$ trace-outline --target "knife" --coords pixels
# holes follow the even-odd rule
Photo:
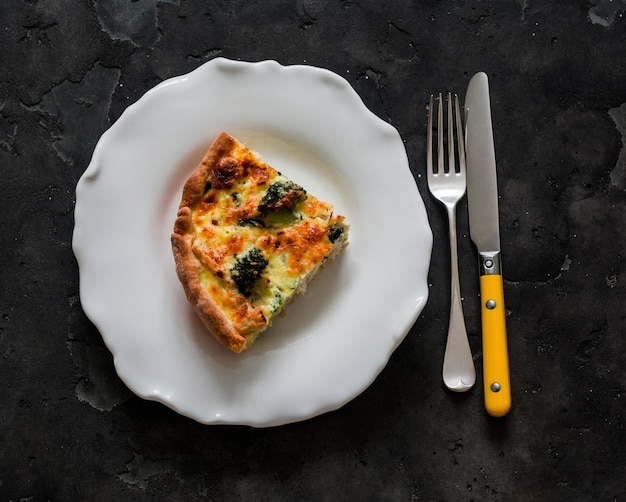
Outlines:
[[[484,402],[486,410],[491,416],[501,417],[507,414],[511,406],[511,395],[503,287],[501,271],[497,179],[489,93],[488,76],[481,72],[473,76],[469,83],[465,99],[466,119],[466,154],[468,207],[471,238],[479,253],[482,338]]]

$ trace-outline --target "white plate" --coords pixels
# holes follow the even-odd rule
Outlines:
[[[427,301],[427,275],[433,239],[421,197],[409,169],[404,146],[396,130],[369,111],[347,82],[332,72],[309,66],[282,66],[273,61],[246,63],[219,58],[208,62],[191,73],[162,82],[127,109],[99,141],[90,164],[77,186],[73,248],[80,266],[80,293],[83,307],[113,354],[117,373],[133,392],[144,398],[158,401],[199,422],[272,426],[305,419],[338,408],[359,394],[375,379],[415,321]],[[261,154],[266,161],[322,199],[332,202],[351,224],[350,246],[313,281],[304,297],[298,299],[250,349],[239,356],[225,350],[208,335],[187,302],[175,272],[169,240],[183,184],[219,132],[227,131]]]

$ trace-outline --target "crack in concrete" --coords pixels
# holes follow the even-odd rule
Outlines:
[[[528,9],[528,0],[517,0],[517,2],[520,6],[521,8],[521,12],[520,21],[524,21],[526,17],[526,13]]]
[[[37,45],[43,45],[47,47],[51,47],[51,42],[47,32],[49,30],[58,26],[58,22],[52,22],[48,23],[36,23],[24,26],[25,34],[21,38],[17,40],[17,43],[23,43],[36,38]]]
[[[176,473],[176,469],[172,466],[170,461],[166,460],[154,460],[135,453],[133,460],[126,464],[126,471],[117,475],[118,479],[131,486],[136,487],[143,491],[147,488],[149,482],[153,478],[164,475],[171,475]]]
[[[623,190],[626,190],[626,109],[626,103],[624,103],[619,107],[610,109],[608,113],[611,118],[614,122],[618,131],[621,135],[622,145],[616,164],[610,175],[611,181],[613,185]]]
[[[100,1],[96,0],[94,4],[99,21],[104,31],[113,39],[128,41],[138,47],[152,47],[161,39],[161,33],[158,27],[158,3],[165,3],[180,5],[180,0],[135,0],[130,2],[126,0],[112,0]]]
[[[599,0],[588,10],[589,17],[592,23],[606,27],[610,27],[614,22],[617,17],[622,17],[623,13],[626,9],[626,0]]]
[[[94,341],[82,338],[77,335],[81,330],[75,330],[78,318],[82,316],[78,307],[80,302],[78,294],[69,296],[68,301],[70,312],[67,319],[68,330],[66,345],[76,368],[74,392],[78,400],[89,405],[98,411],[110,411],[115,407],[124,403],[134,395],[121,381],[115,373],[111,354],[106,348]]]
[[[204,60],[208,60],[218,56],[224,49],[215,47],[213,48],[207,49],[201,52],[193,52],[187,55],[186,58],[189,61],[196,61],[198,62]]]
[[[563,277],[563,272],[569,272],[572,262],[572,261],[566,253],[563,261],[558,273],[553,276],[552,274],[548,273],[548,277],[546,279],[528,280],[512,280],[505,277],[503,279],[505,284],[513,286],[519,286],[523,285],[534,284],[538,286],[551,286]]]
[[[395,60],[400,60],[410,62],[416,60],[418,56],[417,44],[413,40],[412,34],[396,25],[396,24],[388,20],[386,39],[384,43],[389,47],[389,51]]]
[[[375,92],[381,105],[381,109],[385,116],[387,121],[391,123],[391,117],[389,113],[384,94],[384,86],[383,81],[384,75],[383,73],[372,68],[367,68],[366,70],[358,74],[355,84],[357,88],[362,89],[369,86],[373,83]]]
[[[6,151],[15,158],[20,156],[15,145],[15,140],[18,128],[16,123],[5,117],[3,113],[4,103],[0,108],[0,125],[0,148]]]
[[[132,397],[132,394],[117,377],[111,378],[114,373],[111,369],[110,355],[106,349],[76,340],[68,340],[66,344],[73,359],[81,374],[76,376],[75,393],[78,400],[89,405],[99,411],[110,411],[117,406],[122,404]]]
[[[296,15],[298,19],[298,27],[302,30],[306,30],[312,26],[317,22],[317,15],[322,5],[316,0],[306,0],[296,8]]]
[[[66,80],[56,85],[45,94],[39,103],[26,109],[40,113],[40,125],[49,132],[52,138],[52,146],[59,158],[69,165],[87,166],[90,156],[99,137],[110,125],[108,115],[111,101],[121,73],[118,68],[107,68],[97,62],[78,83]],[[85,129],[85,124],[91,124],[98,127]]]

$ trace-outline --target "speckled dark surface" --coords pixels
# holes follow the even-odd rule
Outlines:
[[[314,0],[275,1],[95,0],[3,0],[0,16],[0,407],[0,500],[28,501],[121,500],[465,500],[626,500],[625,408],[626,346],[624,254],[626,250],[626,25],[624,0],[461,2]],[[77,266],[71,247],[76,182],[87,166],[98,138],[126,107],[161,80],[187,72],[216,56],[245,60],[275,59],[284,64],[309,64],[330,69],[349,80],[372,111],[395,126],[406,143],[410,165],[427,208],[435,239],[429,282],[431,295],[425,310],[374,384],[342,409],[304,422],[270,429],[201,425],[162,406],[133,396],[119,380],[101,336],[81,310]],[[460,396],[445,391],[440,378],[447,315],[449,274],[445,214],[428,193],[424,174],[425,104],[429,93],[450,90],[463,96],[470,76],[484,70],[490,78],[499,179],[504,274],[514,406],[506,419],[491,419],[484,413],[480,387]],[[482,367],[475,252],[468,237],[465,205],[459,208],[462,285],[466,318],[478,370]]]

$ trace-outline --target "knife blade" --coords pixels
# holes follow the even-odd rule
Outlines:
[[[503,286],[501,270],[497,179],[488,78],[485,73],[481,72],[473,76],[468,85],[465,101],[466,117],[466,155],[468,207],[471,239],[476,246],[479,256],[479,284],[480,288],[483,359],[483,380],[485,409],[491,416],[500,417],[506,415],[511,407],[511,394]]]

